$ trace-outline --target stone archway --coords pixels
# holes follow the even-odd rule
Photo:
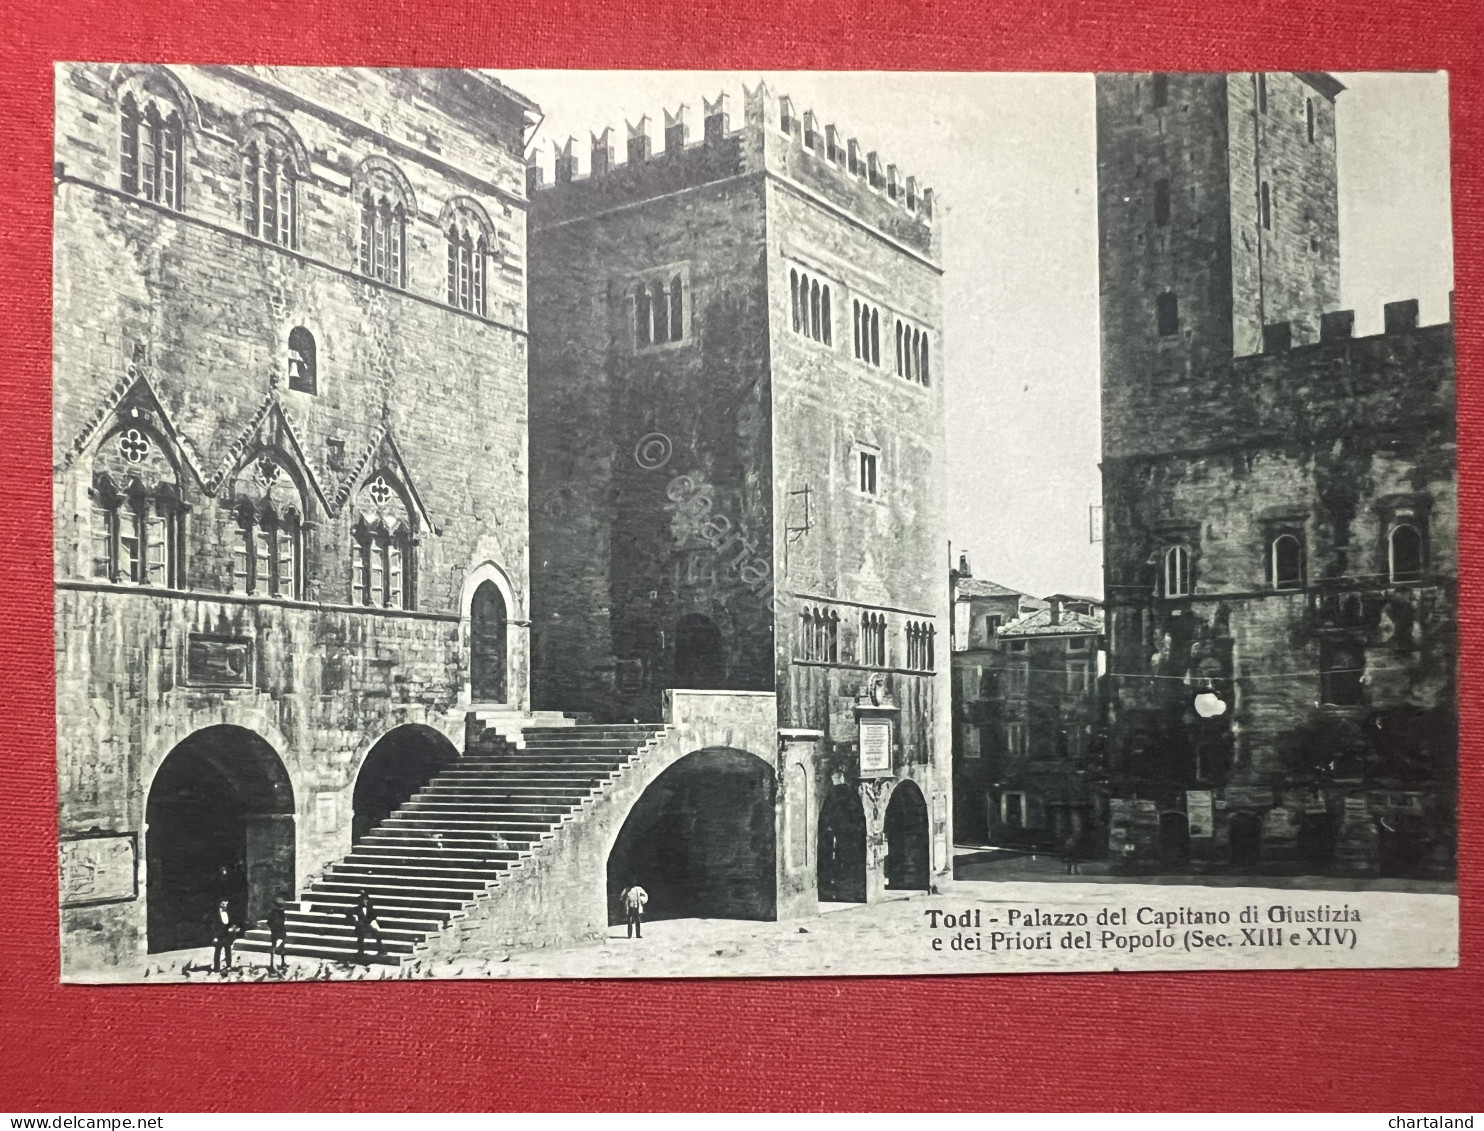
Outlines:
[[[425,725],[410,724],[393,729],[375,743],[362,763],[356,778],[353,795],[352,845],[358,843],[363,837],[458,757],[458,751],[443,734]]]
[[[820,808],[817,839],[817,881],[819,901],[865,903],[867,899],[867,825],[863,804],[858,790],[839,783],[828,791]]]
[[[146,803],[146,926],[149,953],[209,945],[212,934],[211,918],[218,901],[226,898],[233,917],[248,925],[264,917],[275,899],[293,897],[295,884],[295,808],[292,784],[278,754],[260,735],[239,726],[217,725],[194,732],[170,751],[153,778]]]
[[[886,888],[898,890],[927,890],[930,885],[930,833],[927,805],[919,787],[909,779],[904,779],[894,789],[889,800],[884,821],[887,850],[885,869]]]
[[[721,918],[765,920],[776,918],[776,778],[772,766],[756,756],[739,750],[721,748],[696,751],[678,760],[654,779],[630,810],[607,860],[607,895],[609,924],[623,922],[618,896],[630,883],[638,883],[649,894],[646,919]]]

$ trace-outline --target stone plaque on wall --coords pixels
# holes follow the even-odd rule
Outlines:
[[[76,906],[100,903],[131,901],[136,898],[136,842],[133,834],[87,836],[73,839],[64,839],[59,842],[60,900],[63,906]]]
[[[892,721],[886,718],[862,718],[858,725],[859,735],[860,773],[863,777],[892,773]]]
[[[253,682],[253,650],[251,638],[191,634],[188,641],[186,682],[192,686],[250,687]]]

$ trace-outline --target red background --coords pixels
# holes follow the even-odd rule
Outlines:
[[[1215,3],[1038,0],[987,10],[965,2],[793,0],[720,4],[710,0],[485,1],[462,8],[445,0],[254,0],[195,2],[0,0],[0,28],[8,27],[0,93],[0,469],[0,943],[0,1109],[32,1111],[666,1109],[1157,1109],[1484,1110],[1483,779],[1476,756],[1483,742],[1478,509],[1484,490],[1484,6],[1479,0],[1303,3],[1292,0],[1221,0]],[[693,68],[1451,70],[1464,555],[1463,598],[1462,967],[1456,970],[709,981],[468,983],[96,988],[58,985],[49,502],[51,61],[73,59],[284,63]]]

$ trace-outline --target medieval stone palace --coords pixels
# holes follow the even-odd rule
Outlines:
[[[815,912],[819,901],[877,901],[887,888],[926,889],[949,865],[948,683],[940,230],[932,190],[765,88],[706,104],[701,126],[667,113],[661,150],[641,120],[618,160],[608,132],[592,141],[587,170],[569,141],[548,186],[524,158],[537,106],[482,72],[69,64],[56,69],[54,459],[60,884],[63,972],[84,972],[211,942],[211,915],[223,899],[260,949],[267,911],[287,899],[290,952],[334,960],[355,947],[345,912],[363,890],[377,901],[388,961],[598,938],[618,915],[618,891],[642,882],[655,915],[772,918]]]

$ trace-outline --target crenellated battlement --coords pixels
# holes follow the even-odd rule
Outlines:
[[[1352,308],[1321,313],[1317,340],[1302,341],[1295,338],[1293,321],[1269,322],[1263,328],[1262,349],[1255,354],[1239,354],[1238,357],[1272,355],[1310,347],[1400,335],[1433,328],[1420,326],[1420,304],[1418,299],[1412,298],[1383,304],[1383,334],[1357,339],[1354,334],[1355,312]],[[1448,294],[1449,316],[1445,325],[1453,325],[1454,291]]]
[[[743,87],[741,121],[734,121],[732,96],[726,91],[702,99],[699,120],[689,103],[623,123],[624,148],[617,147],[618,129],[610,126],[589,135],[586,147],[573,135],[551,144],[549,181],[545,156],[536,150],[527,159],[526,182],[535,221],[564,219],[745,174],[769,173],[797,190],[823,198],[828,203],[930,258],[936,258],[938,243],[935,225],[937,206],[934,190],[830,123],[822,124],[811,109],[800,110],[789,95],[774,96],[763,81],[754,88]]]

